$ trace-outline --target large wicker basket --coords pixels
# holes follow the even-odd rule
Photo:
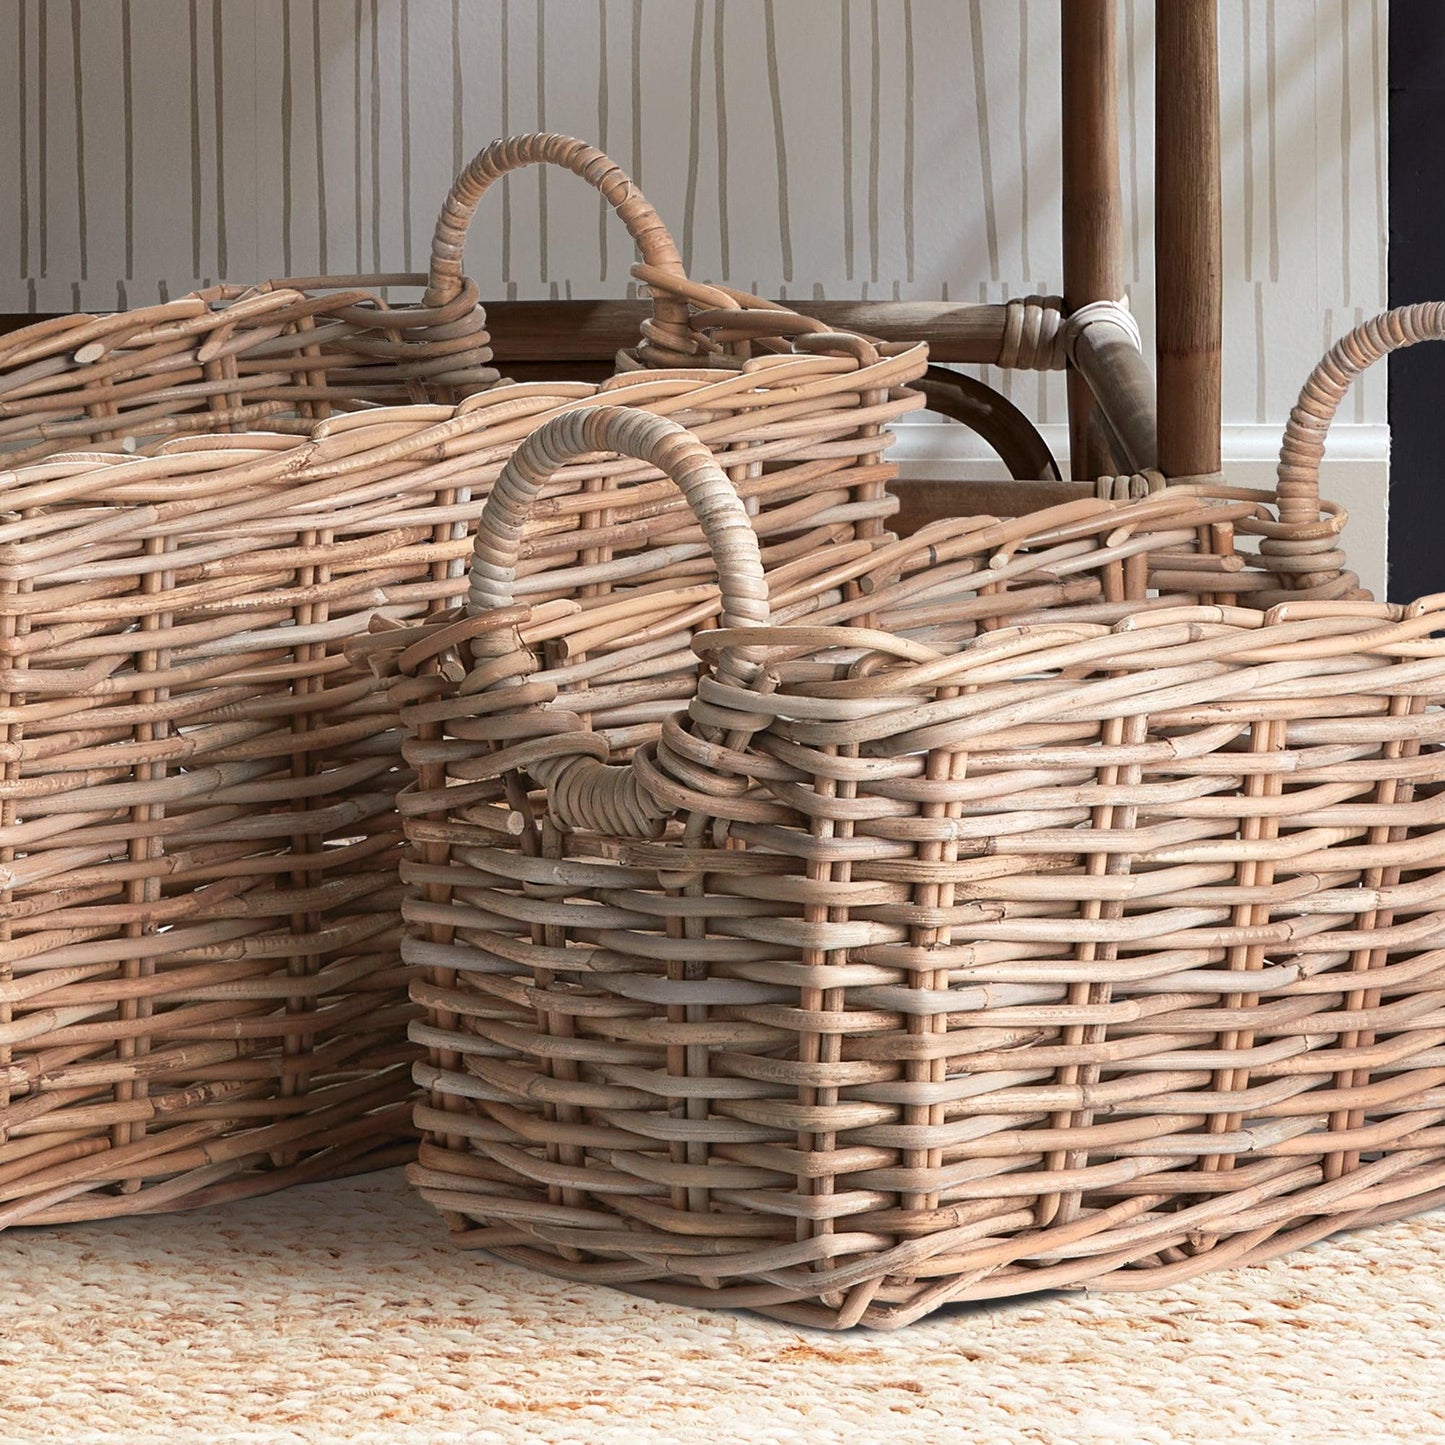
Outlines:
[[[32,461],[0,476],[0,742],[5,770],[0,790],[0,1227],[187,1206],[395,1160],[411,1151],[409,1005],[400,960],[397,791],[413,778],[383,683],[366,667],[368,626],[384,629],[462,602],[470,531],[505,458],[541,419],[605,402],[683,417],[731,473],[798,612],[842,598],[833,562],[869,551],[890,513],[887,422],[924,400],[906,388],[925,368],[925,348],[885,348],[747,298],[690,285],[654,212],[607,157],[577,141],[543,135],[493,145],[460,176],[438,226],[428,293],[411,313],[291,287],[179,303],[177,313],[36,329],[9,344],[7,442]],[[568,473],[553,491],[532,567],[547,574],[535,637],[589,696],[593,719],[626,746],[649,740],[692,690],[691,634],[719,612],[706,548],[684,505],[642,465],[622,464],[616,477]],[[491,380],[474,292],[458,273],[465,225],[486,187],[509,168],[554,161],[589,179],[615,206],[640,244],[657,314],[614,382],[484,387]],[[626,579],[660,611],[594,610],[575,628],[580,603]],[[632,487],[627,503],[592,492],[617,480]]]
[[[1445,307],[1395,313],[1347,337],[1310,380],[1287,432],[1278,496],[1150,478],[1013,522],[967,517],[839,561],[843,598],[796,623],[776,615],[783,579],[760,553],[707,450],[664,422],[603,412],[552,420],[516,452],[482,512],[467,622],[415,637],[401,657],[403,717],[438,774],[407,812],[424,858],[404,864],[427,1098],[415,1182],[470,1244],[550,1272],[691,1304],[751,1308],[808,1325],[898,1327],[946,1304],[1060,1287],[1151,1289],[1221,1265],[1258,1261],[1339,1230],[1445,1201],[1445,597],[1403,608],[1368,601],[1342,566],[1339,509],[1321,508],[1316,481],[1325,428],[1353,373],[1392,346],[1445,332]],[[697,634],[702,673],[691,704],[629,758],[596,726],[566,664],[539,647],[525,566],[548,476],[604,446],[667,467],[706,527],[725,597],[723,627]]]
[[[390,305],[379,292],[428,283],[427,276],[379,275],[272,280],[255,286],[219,285],[166,303],[108,315],[69,315],[45,320],[0,338],[0,461],[11,467],[71,449],[135,452],[175,436],[261,430],[305,436],[318,419],[370,405],[456,401],[497,381],[475,283],[459,281],[445,302]]]

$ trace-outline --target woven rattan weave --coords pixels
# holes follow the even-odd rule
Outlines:
[[[1319,503],[1316,470],[1330,416],[1357,369],[1393,346],[1445,332],[1445,307],[1418,307],[1371,322],[1336,347],[1306,387],[1286,434],[1278,496],[1150,478],[1026,518],[940,521],[905,541],[836,554],[841,597],[798,620],[779,617],[783,579],[758,553],[706,448],[663,421],[606,412],[549,421],[513,457],[485,508],[476,542],[468,618],[397,634],[395,691],[417,760],[434,770],[406,811],[418,854],[403,865],[426,1099],[417,1185],[471,1244],[554,1273],[687,1303],[758,1309],[805,1325],[897,1327],[951,1302],[1059,1287],[1151,1288],[1445,1201],[1445,598],[1399,607],[1368,601],[1342,566],[1339,511]],[[673,476],[708,531],[726,605],[721,627],[697,634],[701,673],[693,699],[645,746],[598,726],[576,665],[592,607],[648,627],[673,604],[621,583],[583,601],[568,652],[550,653],[529,556],[550,477],[600,449],[644,457]],[[626,506],[615,463],[597,468],[598,486]]]
[[[841,596],[827,569],[869,550],[890,514],[887,422],[922,403],[906,386],[924,371],[924,348],[883,348],[749,298],[690,285],[654,213],[605,156],[575,140],[545,136],[495,144],[462,174],[439,224],[429,295],[407,319],[353,299],[345,316],[293,289],[261,291],[221,312],[205,297],[167,318],[39,330],[10,343],[9,406],[27,410],[10,443],[53,452],[0,475],[0,1083],[0,1227],[191,1205],[393,1160],[413,1151],[407,993],[399,956],[398,790],[411,779],[383,683],[364,665],[369,624],[384,628],[463,601],[470,531],[505,458],[541,419],[600,402],[681,416],[728,470],[795,610]],[[594,720],[642,743],[692,691],[691,632],[717,616],[718,593],[706,547],[680,498],[625,463],[616,476],[566,474],[542,505],[548,518],[525,566],[544,575],[537,637],[590,695]],[[614,382],[495,387],[452,404],[445,393],[489,382],[457,257],[466,222],[487,185],[506,170],[540,160],[559,162],[597,184],[641,243],[657,316]],[[601,609],[578,637],[569,621],[584,599],[626,580],[654,610]],[[430,404],[375,405],[424,383],[441,388]],[[121,376],[144,361],[156,405],[147,405]],[[82,337],[83,385],[56,362]],[[591,492],[617,480],[632,487],[626,504]],[[244,428],[227,435],[186,435],[216,425]],[[183,380],[215,365],[217,383]]]

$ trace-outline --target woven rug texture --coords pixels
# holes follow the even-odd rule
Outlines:
[[[724,1445],[747,1440],[791,1445],[989,1445],[993,1442],[1212,1442],[1443,1442],[1445,1437],[1445,1212],[1332,1240],[1265,1267],[1222,1272],[1153,1295],[1063,1294],[950,1311],[896,1334],[823,1335],[735,1313],[704,1314],[565,1283],[454,1249],[442,1221],[393,1172],[300,1189],[207,1212],[0,1235],[0,1441],[11,1442],[289,1442],[635,1445]]]

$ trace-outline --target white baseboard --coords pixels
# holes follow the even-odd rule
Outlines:
[[[1331,430],[1327,455],[1320,474],[1323,496],[1346,507],[1351,517],[1344,538],[1351,566],[1376,596],[1384,596],[1387,571],[1387,511],[1389,468],[1389,428],[1384,424],[1336,424]],[[920,479],[983,478],[1007,476],[997,458],[972,431],[945,420],[905,418],[897,427],[898,440],[892,452],[904,476]],[[1282,428],[1255,424],[1229,424],[1223,428],[1222,451],[1225,473],[1240,485],[1265,488],[1273,485]],[[1038,429],[1063,469],[1067,470],[1068,434],[1064,425],[1045,425]]]

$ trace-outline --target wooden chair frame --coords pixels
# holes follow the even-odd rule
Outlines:
[[[1091,492],[1099,475],[1155,467],[1171,479],[1217,474],[1221,464],[1222,266],[1217,0],[1168,0],[1156,7],[1156,332],[1153,375],[1129,339],[1110,326],[1081,332],[1070,354],[1069,411],[1072,486],[1041,477],[1031,484],[904,482],[899,484],[910,526],[947,515],[994,509],[1003,501],[1021,512]],[[1124,298],[1116,49],[1117,0],[1061,0],[1064,313]],[[512,302],[487,308],[494,352],[502,370],[521,379],[604,372],[615,352],[634,343],[647,305],[639,301]],[[1003,307],[947,302],[810,302],[809,314],[837,326],[900,341],[925,340],[936,363],[997,364]]]
[[[1157,467],[1168,478],[1208,476],[1220,467],[1220,403],[1222,323],[1217,0],[1170,0],[1156,6],[1156,338],[1152,375],[1131,338],[1116,325],[1088,326],[1073,337],[1069,349],[1069,425],[1073,486],[1044,477],[1003,490],[994,483],[905,482],[901,488],[911,525],[939,516],[991,509],[1006,497],[1020,513],[1089,491],[1099,475]],[[1063,315],[1077,318],[1087,307],[1121,300],[1124,288],[1116,59],[1117,0],[1062,0]],[[503,371],[521,380],[605,375],[616,352],[635,344],[648,303],[611,301],[522,302],[487,306],[495,360]],[[1007,307],[943,302],[810,302],[810,315],[841,327],[900,341],[927,340],[935,363],[999,364]],[[1011,416],[997,424],[1015,430],[992,440],[1003,455],[1025,455],[1030,449]],[[0,334],[45,318],[36,315],[0,314]]]

